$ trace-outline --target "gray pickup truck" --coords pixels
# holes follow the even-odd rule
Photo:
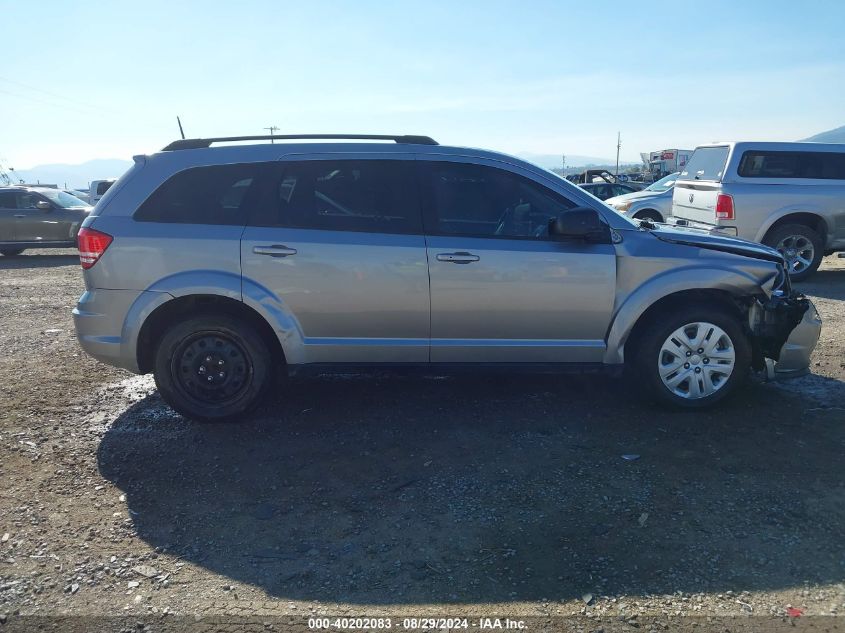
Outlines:
[[[61,190],[45,187],[0,187],[0,254],[7,256],[17,255],[27,248],[37,248],[56,247],[60,248],[75,247],[77,234],[82,223],[94,209],[84,201]]]
[[[823,256],[845,250],[845,144],[769,142],[728,142],[699,146],[679,176],[674,189],[671,223],[738,237],[772,246],[783,254],[788,264],[791,278],[797,281],[807,278],[817,270]]]

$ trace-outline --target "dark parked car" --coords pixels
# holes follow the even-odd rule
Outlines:
[[[609,198],[639,191],[642,188],[627,184],[617,183],[596,182],[581,184],[579,186],[601,200],[605,200]]]
[[[0,192],[0,253],[6,256],[17,255],[27,248],[64,247],[76,247],[76,237],[82,222],[92,210],[91,206],[76,197],[58,189],[29,187],[1,187]]]

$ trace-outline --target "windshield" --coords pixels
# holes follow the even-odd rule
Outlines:
[[[91,205],[78,198],[63,191],[53,190],[42,190],[38,192],[47,198],[52,202],[58,206],[64,208],[87,207]]]
[[[655,182],[646,188],[645,191],[663,192],[668,190],[673,187],[680,172],[678,172],[665,176],[665,177]]]
[[[729,146],[716,146],[708,147],[697,147],[685,168],[679,175],[679,179],[688,180],[721,181],[728,157],[729,150]]]

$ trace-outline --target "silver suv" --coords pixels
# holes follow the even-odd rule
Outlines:
[[[770,245],[783,254],[793,280],[803,280],[816,271],[824,255],[845,250],[845,144],[830,144],[791,142],[734,142],[704,145],[697,148],[676,182],[670,222],[697,227]]]
[[[442,146],[427,137],[344,136],[326,140],[323,136],[271,137],[280,142],[245,145],[232,142],[270,139],[265,137],[180,140],[151,156],[136,156],[134,165],[105,195],[78,234],[86,289],[73,313],[81,347],[100,360],[139,373],[153,373],[162,398],[187,417],[206,420],[238,417],[259,401],[279,369],[284,373],[382,367],[508,367],[517,370],[631,370],[632,378],[660,401],[690,408],[712,405],[737,389],[752,367],[784,376],[805,372],[822,325],[813,305],[792,290],[779,253],[769,247],[724,237],[630,221],[555,174],[510,156],[480,150]]]

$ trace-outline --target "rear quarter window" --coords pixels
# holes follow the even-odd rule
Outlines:
[[[148,222],[181,223],[223,225],[246,225],[248,213],[254,205],[263,163],[204,166],[186,169],[173,175],[154,191],[133,215],[135,221]]]
[[[729,150],[728,146],[720,146],[718,147],[701,147],[696,149],[689,161],[685,166],[678,179],[684,180],[720,181],[723,177]]]
[[[845,180],[845,153],[823,152],[769,151],[751,150],[743,153],[738,170],[738,175],[745,178],[775,178],[792,179],[796,178]]]

